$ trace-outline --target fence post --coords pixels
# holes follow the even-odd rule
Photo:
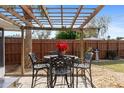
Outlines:
[[[72,55],[74,55],[74,41],[72,39]]]
[[[109,44],[109,40],[107,40],[107,54],[106,52],[107,56],[106,54],[107,60],[108,58],[109,54],[108,56]]]
[[[117,40],[117,57],[119,57],[119,50],[118,52],[119,48],[119,40]]]
[[[21,33],[21,44],[22,42],[21,49],[21,73],[23,76],[24,72],[24,30],[22,28]]]

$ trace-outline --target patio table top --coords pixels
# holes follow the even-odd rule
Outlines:
[[[47,55],[43,57],[46,59],[50,59],[50,57],[54,57],[59,55]],[[80,57],[73,55],[65,55],[63,56],[70,57],[75,57],[73,58],[77,59]]]

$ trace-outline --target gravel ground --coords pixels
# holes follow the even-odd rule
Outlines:
[[[106,67],[100,66],[92,65],[92,72],[93,82],[96,87],[101,88],[124,88],[124,73],[119,72],[115,72],[110,69],[104,68]]]

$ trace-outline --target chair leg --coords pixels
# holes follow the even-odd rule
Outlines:
[[[72,74],[70,74],[70,88],[74,88],[74,78]]]
[[[93,88],[94,87],[92,82],[92,78],[91,69],[89,69],[89,73],[91,86]]]
[[[72,88],[74,88],[74,70],[73,68],[72,79]]]
[[[76,68],[76,88],[78,88],[78,68]]]
[[[32,76],[32,81],[31,88],[35,87],[34,86],[34,71],[33,69]]]
[[[84,73],[84,77],[85,83],[85,87],[87,87],[86,75],[85,69],[83,69]]]
[[[52,80],[53,83],[52,84],[54,89],[57,79],[57,75],[55,75],[55,77],[53,81]]]
[[[65,78],[66,82],[68,87],[70,87],[68,82],[67,75],[66,73]]]
[[[56,74],[53,80],[53,76],[51,77],[49,78],[51,78],[50,81],[50,88],[54,88],[57,80],[57,76]]]
[[[38,70],[36,70],[35,77],[34,87],[36,84],[37,78]]]
[[[47,87],[50,88],[50,76],[49,69],[47,69]]]

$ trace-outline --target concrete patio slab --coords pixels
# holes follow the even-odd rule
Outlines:
[[[31,83],[32,77],[21,77],[18,82],[20,84],[19,87],[20,88],[31,88]],[[47,86],[46,77],[38,77],[38,80],[36,84],[35,88],[47,88]],[[83,78],[79,77],[78,82],[78,88],[91,88],[91,87],[88,81],[85,82]],[[67,88],[67,86],[64,80],[64,78],[60,77],[58,77],[57,80],[55,88]],[[76,87],[76,77],[74,81],[75,81],[75,89]]]

